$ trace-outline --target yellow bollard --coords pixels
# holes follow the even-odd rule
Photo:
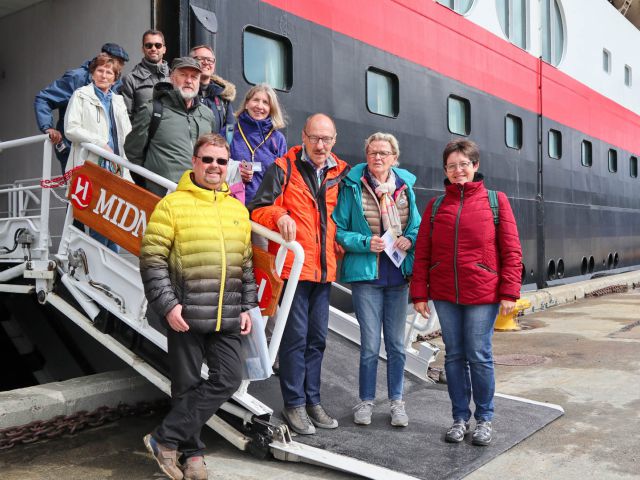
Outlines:
[[[499,314],[496,320],[494,330],[499,331],[517,331],[521,329],[517,322],[516,317],[518,316],[519,312],[531,307],[530,301],[526,299],[517,300],[515,309],[511,313],[507,315]]]

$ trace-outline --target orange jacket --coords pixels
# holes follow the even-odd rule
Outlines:
[[[331,217],[337,202],[339,184],[350,168],[348,164],[331,154],[337,165],[327,170],[320,185],[318,185],[316,171],[312,164],[301,160],[302,146],[295,146],[271,165],[267,171],[256,195],[248,207],[251,212],[252,220],[278,233],[277,221],[285,214],[289,214],[296,223],[296,239],[304,249],[305,257],[300,279],[321,283],[334,281],[336,277],[336,226]],[[282,274],[282,278],[288,278],[293,260],[293,254],[289,251]],[[280,245],[269,241],[269,252],[276,254]]]

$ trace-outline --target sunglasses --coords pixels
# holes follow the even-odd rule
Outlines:
[[[207,164],[215,163],[220,166],[225,166],[227,165],[229,160],[224,158],[217,158],[209,156],[195,156],[195,157],[200,159],[202,163]]]
[[[151,49],[154,47],[157,49],[161,49],[164,45],[161,43],[153,43],[149,42],[144,44],[145,49]]]

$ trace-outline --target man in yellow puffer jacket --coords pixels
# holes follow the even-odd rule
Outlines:
[[[230,196],[225,180],[230,149],[223,137],[217,134],[207,134],[197,140],[192,158],[193,170],[184,173],[175,192],[168,195],[157,204],[144,235],[140,257],[140,270],[148,303],[155,312],[168,322],[167,336],[173,408],[153,433],[144,437],[145,445],[166,475],[173,479],[207,479],[207,471],[203,459],[204,445],[200,439],[200,432],[203,425],[238,388],[242,379],[241,336],[250,333],[251,321],[247,311],[257,305],[257,293],[252,263],[251,230],[248,211],[241,202]],[[203,381],[199,373],[204,359],[209,367],[209,378]],[[178,467],[177,451],[182,452],[181,463],[183,470]]]

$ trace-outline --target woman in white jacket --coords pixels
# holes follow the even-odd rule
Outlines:
[[[85,156],[81,157],[81,143],[91,143],[116,154],[124,157],[124,142],[127,135],[131,130],[131,126],[126,107],[122,96],[112,92],[111,88],[121,74],[121,67],[119,63],[107,54],[101,53],[90,62],[89,70],[92,76],[92,83],[76,90],[71,97],[65,116],[65,135],[72,143],[69,159],[66,169],[68,171],[83,164],[87,160],[94,162],[113,173],[131,180],[128,170],[91,152],[85,151]],[[91,236],[113,250],[118,251],[117,245],[96,232],[91,230]]]

